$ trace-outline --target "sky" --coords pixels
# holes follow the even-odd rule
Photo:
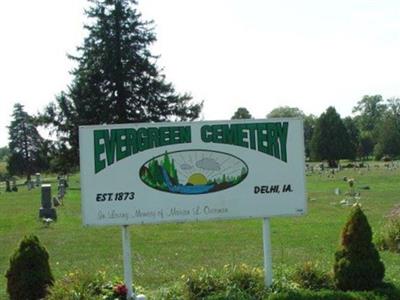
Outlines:
[[[352,115],[352,109],[363,96],[379,94],[385,99],[400,96],[400,1],[396,0],[245,0],[139,0],[138,8],[145,20],[153,20],[157,41],[151,48],[153,54],[161,55],[157,66],[162,67],[168,81],[172,82],[179,93],[190,92],[196,102],[204,101],[201,120],[229,120],[238,107],[246,107],[255,118],[263,118],[273,109],[280,106],[298,107],[306,113],[318,116],[330,106],[334,106],[342,117]],[[8,132],[13,106],[17,102],[22,103],[29,114],[37,114],[62,91],[66,90],[72,79],[69,72],[75,64],[67,58],[67,54],[74,54],[77,46],[81,45],[86,33],[82,28],[85,22],[84,9],[89,4],[84,0],[15,0],[0,2],[0,147],[8,144]]]

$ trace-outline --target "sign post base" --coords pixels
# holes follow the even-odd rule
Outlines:
[[[127,290],[127,295],[126,299],[129,300],[145,300],[148,298],[144,295],[140,294],[136,296],[133,292],[132,287],[132,273],[131,252],[130,237],[128,227],[128,225],[123,225],[122,228],[123,253],[124,271],[124,283],[128,291]]]
[[[135,299],[132,288],[132,273],[131,254],[130,237],[128,227],[128,225],[123,225],[122,228],[122,232],[123,252],[124,274],[124,283],[128,291],[127,292],[127,298],[125,299],[130,300]]]
[[[265,283],[266,287],[270,287],[272,284],[272,257],[271,246],[270,229],[270,225],[269,218],[263,218],[263,237],[264,259],[264,265],[265,279]]]

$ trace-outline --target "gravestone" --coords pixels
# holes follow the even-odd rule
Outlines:
[[[61,204],[61,203],[58,197],[53,197],[53,206],[56,207],[60,206]]]
[[[6,192],[11,192],[10,180],[9,182],[9,180],[6,180]]]
[[[58,188],[58,195],[60,198],[64,198],[65,194],[66,190],[65,192],[65,187],[63,183],[61,183]]]
[[[69,174],[65,175],[65,188],[69,188],[69,175],[67,175]]]
[[[65,178],[61,177],[58,182],[58,195],[60,199],[63,199],[66,193],[67,182]]]
[[[36,187],[39,187],[41,184],[41,174],[40,173],[36,173],[35,175],[36,179]]]
[[[341,193],[341,192],[340,188],[335,188],[334,193],[336,195],[340,195]]]
[[[55,220],[57,219],[56,209],[52,207],[51,189],[51,185],[49,184],[42,184],[41,187],[41,207],[39,211],[39,218],[49,218]]]
[[[27,188],[29,190],[33,189],[34,187],[34,183],[30,180],[26,182]]]
[[[11,190],[14,192],[18,192],[18,189],[16,184],[16,180],[14,178],[12,181],[12,185]]]

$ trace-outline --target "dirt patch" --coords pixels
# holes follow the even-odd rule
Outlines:
[[[388,218],[400,218],[400,204],[396,205],[394,208],[393,207],[387,215]]]

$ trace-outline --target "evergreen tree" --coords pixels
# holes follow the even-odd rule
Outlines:
[[[316,125],[317,119],[317,117],[311,114],[304,117],[304,134],[305,152],[306,158],[309,158],[311,155],[311,142],[314,131]]]
[[[33,119],[29,114],[24,111],[24,106],[18,103],[15,104],[12,116],[12,120],[9,127],[9,138],[10,142],[9,144],[10,154],[8,160],[8,170],[11,175],[26,175],[28,180],[30,180],[31,175],[38,170],[45,164],[46,154],[43,153],[44,141],[38,132]]]
[[[70,57],[77,62],[78,66],[71,72],[74,78],[72,83],[66,92],[62,92],[56,99],[56,103],[50,104],[47,108],[42,121],[54,125],[59,134],[71,147],[76,163],[78,156],[78,125],[105,124],[141,122],[151,122],[175,120],[192,120],[198,117],[201,110],[202,105],[192,103],[190,94],[178,94],[156,65],[157,57],[150,53],[149,47],[156,39],[152,26],[152,22],[143,21],[140,13],[136,10],[137,0],[89,0],[93,5],[85,12],[91,22],[84,27],[88,30],[88,35],[84,40],[83,45],[78,48],[78,55]]]
[[[374,148],[374,144],[375,144],[371,133],[366,131],[360,133],[360,141],[359,145],[358,152],[359,157],[364,158],[368,158],[373,152]]]
[[[372,230],[365,215],[358,204],[353,209],[348,220],[343,229],[341,237],[341,249],[335,253],[334,276],[335,285],[340,289],[345,290],[370,290],[379,286],[382,282],[384,275],[385,269],[378,252],[372,242]]]
[[[10,259],[10,266],[6,273],[7,283],[7,291],[11,300],[33,300],[42,299],[46,296],[48,287],[52,286],[54,281],[49,264],[49,256],[47,250],[42,246],[37,237],[32,235],[33,236],[26,236],[21,242],[18,249],[15,252]]]
[[[349,137],[343,122],[334,107],[329,107],[324,114],[323,112],[317,121],[311,142],[312,157],[317,160],[327,160],[330,167],[337,167],[337,160],[343,158],[347,158],[347,150]]]
[[[250,113],[247,109],[248,108],[243,107],[239,107],[232,117],[230,118],[233,119],[252,119],[252,115]]]
[[[346,149],[346,158],[353,160],[356,158],[358,150],[360,146],[360,133],[354,121],[351,117],[346,117],[343,121],[344,124],[349,138]]]

